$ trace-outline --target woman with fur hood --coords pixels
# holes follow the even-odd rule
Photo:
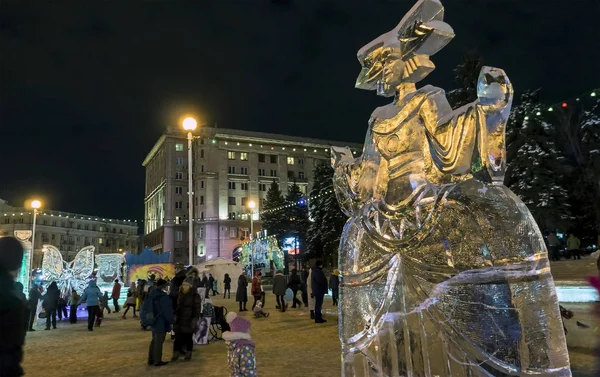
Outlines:
[[[226,342],[228,349],[227,355],[230,372],[230,377],[257,377],[255,354],[255,345],[249,333],[251,323],[246,318],[238,317],[235,312],[231,312],[226,316],[226,320],[230,327],[231,331],[224,332],[222,336]]]
[[[172,362],[176,361],[180,356],[184,356],[186,361],[191,360],[193,344],[192,337],[197,325],[199,319],[201,315],[202,305],[202,301],[194,287],[194,278],[190,275],[184,281],[179,289],[177,304],[177,309],[174,311],[175,315],[175,321],[173,327],[175,335],[173,350]]]

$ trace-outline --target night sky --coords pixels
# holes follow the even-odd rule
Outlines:
[[[208,125],[218,122],[219,127],[362,142],[371,110],[389,100],[353,88],[360,67],[355,57],[358,49],[379,35],[393,28],[412,5],[413,1],[351,0],[207,1],[41,1],[0,1],[0,197],[16,205],[35,195],[43,197],[49,208],[113,218],[143,219],[144,171],[141,163],[167,124],[174,124],[182,113],[193,112]],[[454,29],[457,37],[432,59],[438,68],[422,84],[432,84],[449,90],[455,87],[452,70],[465,52],[474,51],[483,56],[485,64],[504,68],[517,91],[541,87],[545,100],[557,103],[600,85],[600,0],[495,0],[445,0],[446,20]]]

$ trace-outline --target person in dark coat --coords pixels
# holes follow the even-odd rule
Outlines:
[[[46,326],[45,330],[50,330],[52,324],[53,329],[57,329],[56,323],[58,304],[60,293],[56,282],[52,282],[47,289],[46,293],[43,297],[43,301],[42,306],[45,311],[47,315],[46,320]]]
[[[248,284],[248,280],[245,271],[238,277],[238,284],[236,294],[236,301],[239,302],[239,312],[247,311],[246,307],[248,299],[247,288]]]
[[[286,280],[282,270],[278,270],[275,275],[273,279],[273,283],[272,288],[273,293],[276,297],[278,307],[281,312],[285,312],[287,305],[285,301],[285,295],[287,288]]]
[[[188,275],[188,271],[186,271],[180,264],[177,272],[173,278],[170,283],[169,295],[171,299],[174,312],[177,310],[177,305],[179,290],[184,281]]]
[[[212,295],[215,296],[216,294],[216,290],[214,284],[215,280],[211,273],[210,275],[209,273],[208,282],[208,286],[207,290],[212,290]]]
[[[208,298],[210,289],[208,277],[204,274],[203,273],[201,283],[204,288],[205,286],[205,298]]]
[[[33,326],[35,322],[37,310],[38,303],[41,298],[41,293],[39,288],[37,285],[33,284],[29,292],[28,304],[30,316],[29,317],[29,322],[28,331],[34,331]]]
[[[297,292],[302,289],[302,282],[299,275],[298,276],[298,272],[296,269],[292,269],[289,283],[288,284],[288,288],[292,289],[293,295],[293,301],[292,308],[300,307],[302,306],[302,302],[295,296],[297,296]]]
[[[303,270],[302,275],[302,283],[303,281],[302,288],[302,300],[303,304],[307,307],[309,306],[309,300],[308,295],[309,297],[308,288],[308,284],[309,270],[310,266],[309,266]]]
[[[0,242],[0,359],[0,377],[5,377],[22,376],[24,373],[21,364],[23,357],[23,348],[28,320],[28,308],[21,298],[15,293],[14,276],[16,276],[16,272],[21,266],[23,255],[23,248],[21,242],[13,237],[1,237]]]
[[[180,356],[184,356],[184,359],[188,361],[191,360],[193,345],[193,334],[201,315],[202,307],[202,299],[194,289],[194,278],[188,277],[182,284],[179,290],[178,297],[178,304],[175,313],[175,321],[173,327],[175,333],[175,337],[173,347],[173,355],[171,361],[173,362],[179,359]]]
[[[230,298],[231,284],[231,279],[228,273],[225,273],[224,278],[223,285],[224,283],[224,294],[223,298],[226,298],[225,296],[227,295],[228,296],[227,298]]]
[[[332,291],[332,295],[333,305],[336,306],[338,305],[339,287],[339,270],[335,269],[334,270],[331,276],[330,275],[330,280],[329,284]]]
[[[168,284],[164,279],[158,279],[155,284],[153,289],[149,291],[147,299],[152,300],[155,319],[152,325],[152,339],[149,346],[148,359],[148,365],[162,366],[169,363],[162,361],[163,344],[165,340],[167,332],[169,332],[174,321],[172,305],[170,298],[164,291]],[[145,318],[145,313],[141,313],[141,317]]]
[[[322,315],[322,308],[324,296],[328,291],[328,285],[327,280],[322,270],[323,264],[320,260],[317,260],[311,272],[311,284],[312,294],[315,299],[315,323],[322,323],[326,322]]]

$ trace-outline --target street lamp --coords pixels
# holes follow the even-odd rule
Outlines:
[[[250,210],[250,237],[251,247],[251,271],[252,279],[254,276],[254,256],[255,258],[254,251],[254,243],[252,242],[252,238],[254,233],[253,228],[253,218],[254,210],[257,204],[253,201],[249,201],[247,205]]]
[[[191,117],[183,119],[182,125],[184,130],[188,131],[187,135],[188,145],[188,206],[189,228],[188,232],[189,254],[189,265],[193,265],[193,195],[193,173],[192,169],[193,165],[192,156],[192,145],[193,137],[192,132],[197,128],[197,123],[195,119]]]
[[[32,230],[31,247],[31,251],[29,255],[29,269],[28,273],[29,275],[29,279],[31,276],[31,271],[33,268],[33,258],[35,243],[35,236],[36,224],[37,212],[41,207],[41,202],[38,200],[34,200],[31,202],[31,206],[33,210],[33,221]]]

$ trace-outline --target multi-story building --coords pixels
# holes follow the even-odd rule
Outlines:
[[[193,151],[193,191],[194,253],[196,262],[217,257],[231,258],[233,251],[249,238],[250,224],[248,201],[256,202],[254,218],[255,231],[260,230],[260,215],[268,189],[273,181],[277,181],[285,196],[290,184],[295,181],[306,195],[311,192],[313,169],[319,163],[330,164],[330,146],[349,146],[356,154],[363,146],[356,144],[264,133],[206,127],[201,127],[194,132]],[[178,128],[168,128],[154,146],[143,162],[146,172],[144,244],[158,252],[171,251],[175,262],[188,263],[188,161],[186,133]]]
[[[95,246],[95,254],[110,253],[135,252],[139,251],[138,238],[138,226],[135,221],[111,219],[46,209],[40,209],[37,215],[34,248],[33,267],[40,267],[42,259],[42,248],[44,244],[49,244],[58,248],[61,252],[64,261],[71,261],[82,247],[91,245]],[[31,230],[33,222],[33,209],[9,206],[6,201],[0,200],[0,236],[12,236],[17,230]]]

